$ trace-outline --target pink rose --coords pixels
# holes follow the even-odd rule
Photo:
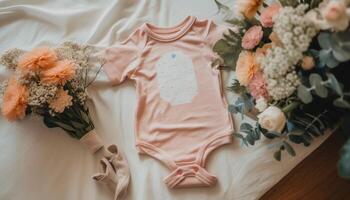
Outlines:
[[[281,8],[281,7],[278,3],[274,3],[276,4],[273,4],[267,8],[262,12],[260,17],[260,21],[263,27],[269,28],[273,27],[274,23],[274,22],[273,18],[278,14]]]
[[[244,35],[242,41],[242,47],[245,49],[252,49],[257,46],[260,42],[263,36],[262,26],[252,26]]]
[[[258,99],[262,97],[263,98],[268,99],[267,83],[266,82],[261,71],[260,71],[256,73],[255,74],[254,76],[248,85],[248,88],[251,94],[254,98],[254,99]]]

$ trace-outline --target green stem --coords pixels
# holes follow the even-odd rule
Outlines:
[[[95,75],[92,79],[88,84],[86,84],[84,89],[88,88],[96,79],[98,75],[102,69],[102,68],[104,64],[102,64],[99,68]]]
[[[282,109],[282,110],[284,113],[288,113],[292,111],[300,105],[300,103],[298,102],[293,102],[289,104]]]

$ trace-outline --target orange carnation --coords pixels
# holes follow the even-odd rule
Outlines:
[[[239,56],[236,67],[236,76],[240,84],[246,86],[248,85],[254,76],[257,71],[258,73],[259,67],[259,66],[256,60],[255,54],[252,52],[246,51],[242,51]]]
[[[3,98],[2,110],[2,114],[10,121],[15,121],[15,120],[23,118],[25,116],[25,112],[27,107],[28,91],[26,87],[22,85],[20,85],[14,77],[9,80],[9,81],[8,85],[5,91]]]
[[[75,70],[74,63],[68,60],[64,60],[56,62],[55,66],[46,70],[42,71],[41,76],[41,80],[44,84],[51,85],[64,85],[67,81],[72,79],[73,78],[75,74]]]
[[[55,111],[55,112],[62,113],[65,109],[67,107],[72,105],[72,96],[69,95],[68,92],[62,89],[59,89],[56,94],[56,98],[54,100],[50,102],[49,107]]]
[[[239,0],[237,3],[239,11],[239,12],[243,14],[246,18],[251,19],[255,16],[260,7],[264,1],[265,0]]]
[[[36,71],[40,69],[47,69],[53,66],[57,60],[57,57],[55,51],[49,48],[45,47],[40,47],[42,48],[37,48],[32,50],[32,51],[26,53],[21,56],[18,62],[18,65],[21,71],[24,72],[32,71]]]

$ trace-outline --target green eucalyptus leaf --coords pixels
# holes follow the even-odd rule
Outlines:
[[[350,60],[350,51],[345,50],[341,49],[335,49],[337,50],[333,50],[333,52],[332,52],[335,59],[340,62],[345,62],[349,60]]]
[[[311,94],[311,93],[307,87],[303,85],[299,85],[298,89],[297,90],[297,95],[301,100],[303,103],[307,104],[312,102],[313,98]]]
[[[251,145],[254,145],[255,143],[255,141],[253,137],[252,137],[249,133],[246,137],[247,142]]]
[[[258,127],[257,126],[254,130],[254,133],[256,140],[260,140],[261,138],[261,133]]]
[[[272,139],[280,137],[280,134],[276,132],[270,131],[262,134],[264,135],[264,136],[269,139]]]
[[[309,52],[311,56],[315,58],[319,58],[319,51],[314,49],[311,49],[307,52]]]
[[[318,42],[322,49],[330,49],[331,47],[331,34],[327,32],[324,32],[320,33],[317,39],[318,39]]]
[[[343,99],[345,98],[341,97],[338,97],[340,98],[335,99],[333,102],[334,105],[338,107],[343,108],[350,109],[350,103]]]
[[[273,156],[274,156],[275,160],[280,161],[281,161],[281,150],[279,150],[275,152]]]
[[[253,130],[248,134],[250,134],[252,138],[256,141],[260,139],[259,134],[255,134],[257,133]]]
[[[229,53],[228,53],[221,55],[221,56],[224,62],[224,65],[227,66],[231,67],[232,70],[235,70],[236,66],[236,61],[237,63],[238,56],[234,55],[236,54]]]
[[[249,146],[249,145],[246,139],[244,138],[242,141],[242,142],[245,146]]]
[[[242,131],[243,130],[247,130],[252,131],[253,130],[253,126],[251,124],[247,123],[242,123],[240,126],[240,130]]]
[[[309,78],[310,84],[314,86],[320,85],[322,81],[322,77],[318,74],[316,73],[314,73],[310,75]]]
[[[309,134],[305,133],[301,136],[304,138],[304,142],[303,143],[305,147],[307,147],[311,144],[312,140],[312,138]]]
[[[343,92],[340,85],[338,81],[334,75],[330,73],[328,73],[326,74],[330,82],[330,86],[339,96],[343,96]]]
[[[237,93],[237,94],[241,95],[246,92],[246,88],[244,86],[240,85],[239,81],[238,80],[234,80],[234,81],[228,89],[233,92]]]
[[[315,93],[319,96],[323,98],[326,98],[328,96],[328,92],[327,88],[322,85],[322,81],[323,81],[321,76],[319,74],[315,73],[314,73],[310,75],[309,80],[311,85],[315,87]]]
[[[310,140],[305,138],[307,137],[305,136],[306,134],[299,135],[291,134],[289,135],[288,136],[289,140],[294,143],[296,144],[300,144],[303,143],[305,147],[306,146],[309,146],[310,144]]]
[[[289,140],[293,142],[294,143],[299,144],[303,143],[303,139],[301,135],[299,135],[289,134],[288,136]]]
[[[237,113],[238,111],[235,105],[229,105],[228,108],[229,112],[232,113]]]
[[[244,136],[241,134],[237,133],[233,133],[233,137],[234,136],[240,139],[244,139]]]
[[[213,48],[213,51],[219,54],[220,55],[221,55],[233,52],[234,50],[232,46],[227,43],[229,42],[225,41],[227,40],[221,39],[219,40],[218,40],[215,44]]]
[[[344,146],[342,147],[340,160],[338,162],[338,167],[339,175],[342,177],[350,179],[350,139],[348,139],[348,140]]]
[[[315,92],[318,96],[322,98],[326,98],[328,96],[328,92],[327,88],[321,85],[317,85],[315,89]]]
[[[283,140],[283,145],[288,153],[292,156],[296,156],[296,154],[293,148],[288,142],[284,141]]]
[[[334,68],[339,65],[339,61],[335,58],[332,52],[332,50],[328,49],[330,50],[321,50],[320,53],[320,57],[319,57],[321,65],[326,65],[331,68]]]
[[[249,134],[251,134],[252,136],[253,131],[251,130],[240,130],[240,132],[242,132],[248,135]]]
[[[350,32],[348,31],[344,31],[342,32],[337,32],[332,34],[330,38],[334,57],[339,61],[342,62],[344,62],[350,59]]]

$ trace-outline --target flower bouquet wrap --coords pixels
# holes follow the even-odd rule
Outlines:
[[[292,156],[296,155],[292,143],[309,146],[314,138],[323,134],[327,130],[333,130],[337,129],[349,138],[350,134],[350,83],[348,77],[350,73],[350,30],[349,26],[350,16],[350,0],[280,0],[270,4],[263,0],[237,0],[239,17],[233,17],[231,9],[227,6],[215,1],[233,28],[223,35],[221,39],[216,42],[214,50],[219,56],[215,64],[219,63],[223,68],[235,71],[236,78],[229,90],[241,95],[229,107],[230,112],[244,115],[255,113],[257,124],[241,123],[240,132],[233,134],[246,145],[254,145],[256,141],[260,140],[262,135],[271,140],[272,145],[275,149],[274,158],[281,161],[282,152],[286,151]],[[348,140],[341,153],[341,157],[338,165],[340,176],[350,178],[350,140]]]
[[[12,49],[5,52],[1,58],[1,64],[5,66],[13,72],[8,81],[2,82],[0,94],[1,98],[1,112],[3,116],[11,122],[19,120],[30,114],[38,115],[43,117],[43,121],[47,127],[52,128],[59,127],[72,137],[79,140],[87,146],[89,150],[93,153],[103,146],[102,142],[94,130],[94,125],[90,116],[88,107],[86,105],[87,97],[87,88],[95,79],[99,71],[98,66],[101,68],[103,61],[98,59],[93,56],[96,51],[92,46],[79,45],[75,43],[66,42],[56,48],[44,47],[36,48],[27,52],[17,49]]]

